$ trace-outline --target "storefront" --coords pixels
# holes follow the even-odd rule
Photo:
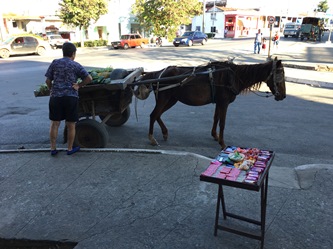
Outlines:
[[[238,13],[232,13],[228,14],[226,11],[225,16],[225,26],[228,30],[227,34],[227,38],[233,38],[244,37],[253,36],[260,25],[259,25],[261,17],[257,15],[253,15]]]

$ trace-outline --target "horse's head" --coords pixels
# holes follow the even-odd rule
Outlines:
[[[156,76],[156,72],[145,72],[137,79],[137,82],[138,83],[134,84],[133,91],[134,89],[134,94],[138,99],[143,100],[147,99],[149,97],[151,90],[152,92],[152,87],[151,83],[145,83],[145,81],[152,79],[154,79]]]
[[[268,77],[265,81],[270,89],[272,93],[277,101],[282,100],[286,97],[286,92],[285,79],[284,68],[282,64],[281,60],[277,60],[277,58],[270,62],[272,63],[272,68],[271,72]]]
[[[161,70],[152,72],[143,73],[135,85],[138,87],[134,88],[134,93],[136,97],[142,100],[147,99],[151,91],[154,91],[155,95],[156,95],[161,84],[162,85],[165,83],[160,83],[159,78],[162,82],[162,78],[172,76],[179,74],[178,70],[176,66],[170,66]],[[173,83],[172,79],[170,82],[166,83],[166,84]],[[178,82],[178,80],[175,81]]]

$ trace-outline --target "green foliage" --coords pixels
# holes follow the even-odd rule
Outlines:
[[[320,2],[319,3],[316,10],[314,11],[322,12],[326,13],[329,8],[329,6],[327,0],[324,0]]]
[[[174,37],[176,31],[181,24],[189,24],[194,16],[202,14],[203,9],[201,3],[197,1],[189,0],[136,0],[132,7],[132,12],[136,17],[141,26],[157,35],[163,36]]]
[[[62,19],[63,23],[75,26],[80,28],[82,34],[82,29],[87,29],[90,24],[91,20],[97,21],[100,17],[108,12],[108,4],[106,0],[63,0],[59,2],[60,8],[60,12],[59,17]],[[81,34],[81,46],[84,46],[83,40]]]
[[[92,47],[107,46],[107,40],[95,40],[93,41],[85,41],[84,43],[84,47]],[[73,44],[77,47],[81,47],[81,43],[79,42],[73,42]]]
[[[89,25],[91,20],[97,21],[101,15],[106,14],[108,10],[108,3],[104,0],[63,0],[59,2],[60,8],[60,12],[59,16],[63,21],[64,23],[80,27],[80,28],[87,28]]]

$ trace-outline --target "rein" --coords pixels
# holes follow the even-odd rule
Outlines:
[[[233,72],[233,70],[229,67],[217,69],[213,68],[208,68],[208,70],[203,72],[196,72],[197,67],[193,67],[193,69],[191,73],[178,75],[176,76],[165,77],[161,78],[164,73],[169,67],[168,67],[164,69],[163,69],[161,73],[159,74],[158,79],[151,79],[134,81],[131,85],[135,85],[150,84],[157,83],[155,92],[157,93],[160,91],[166,90],[172,88],[185,85],[186,84],[192,80],[195,76],[200,75],[204,75],[208,74],[211,81],[212,79],[213,81],[213,73],[221,71],[224,71],[229,70]],[[160,84],[165,81],[176,80],[178,79],[182,79],[180,82],[168,85],[161,87]],[[149,91],[152,91],[152,87],[151,90]]]
[[[267,97],[274,96],[278,96],[279,94],[279,93],[277,85],[278,84],[277,79],[277,75],[276,70],[277,72],[276,65],[277,61],[273,60],[272,68],[271,72],[265,81],[266,83],[273,75],[273,81],[275,93],[274,95],[272,94],[269,96],[265,96]]]
[[[273,94],[268,91],[255,91],[251,90],[249,91],[256,95],[260,97],[263,97],[268,98],[274,96]],[[266,94],[265,96],[260,94]]]
[[[273,78],[273,82],[274,86],[275,94],[270,93],[272,92],[266,91],[255,91],[251,90],[249,91],[260,97],[266,97],[266,98],[274,96],[279,95],[279,93],[277,85],[278,84],[277,80],[277,76],[276,71],[277,71],[276,66],[277,61],[274,61],[273,59],[272,69],[266,80],[263,82],[267,82],[272,76]],[[261,95],[261,94],[265,94],[266,95]]]

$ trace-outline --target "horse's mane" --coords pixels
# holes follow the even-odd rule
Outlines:
[[[267,78],[271,71],[272,67],[272,63],[271,61],[263,63],[253,64],[247,64],[239,65],[232,62],[226,61],[213,61],[207,65],[214,66],[217,68],[222,68],[229,67],[234,75],[234,87],[239,89],[241,93],[246,93],[253,90],[258,90],[261,86],[262,82]]]

